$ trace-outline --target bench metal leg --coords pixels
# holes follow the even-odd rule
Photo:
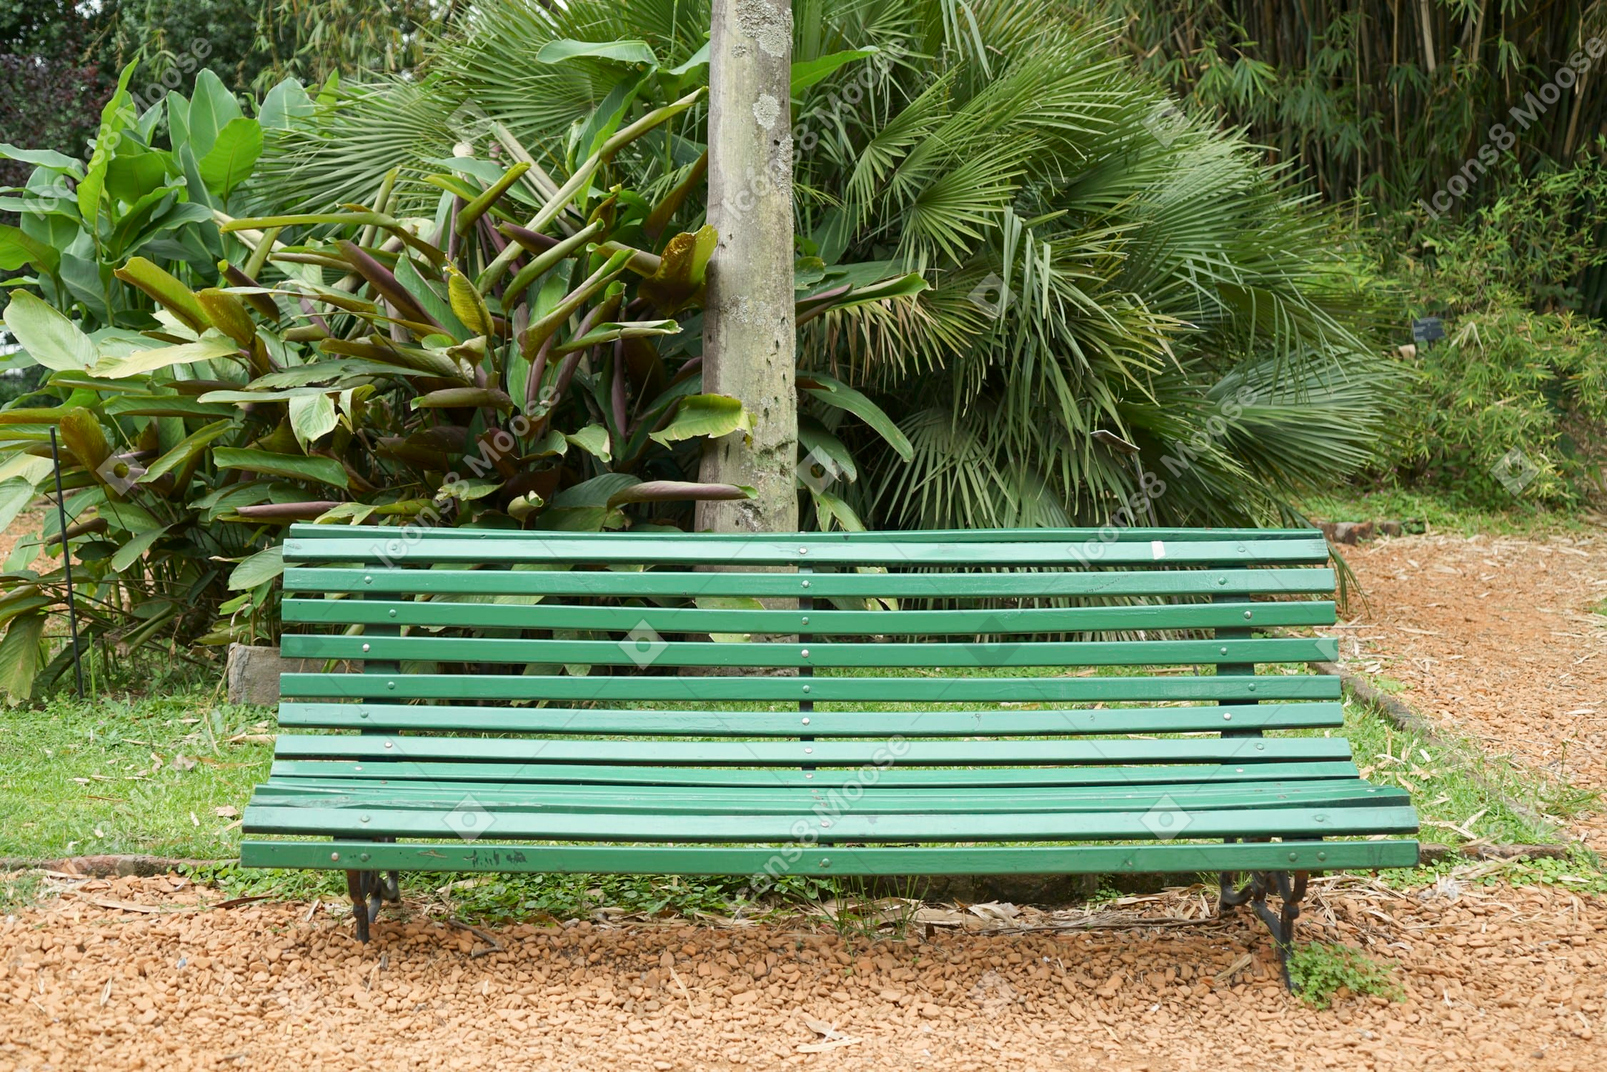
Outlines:
[[[1248,903],[1271,931],[1283,979],[1287,989],[1294,990],[1287,965],[1293,939],[1295,921],[1300,913],[1300,902],[1305,896],[1309,875],[1305,872],[1254,872],[1245,886],[1236,888],[1233,873],[1223,872],[1220,876],[1219,914]],[[1277,890],[1281,903],[1279,910],[1275,911],[1267,904],[1267,896],[1273,890]]]
[[[356,935],[359,942],[365,943],[370,940],[370,924],[376,920],[383,902],[388,901],[395,903],[399,901],[399,873],[393,871],[383,874],[372,871],[346,871],[348,894],[352,901]]]

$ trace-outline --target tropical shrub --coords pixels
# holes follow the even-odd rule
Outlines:
[[[1521,500],[1558,506],[1607,497],[1607,339],[1598,322],[1579,313],[1578,277],[1607,263],[1607,252],[1588,235],[1559,228],[1550,242],[1523,239],[1582,203],[1602,203],[1607,192],[1607,166],[1590,162],[1565,171],[1513,181],[1508,191],[1465,223],[1445,221],[1431,229],[1417,251],[1392,257],[1373,289],[1395,297],[1390,319],[1404,327],[1410,317],[1432,315],[1444,318],[1447,338],[1437,344],[1412,347],[1406,362],[1416,373],[1386,460],[1385,475],[1395,483],[1444,488],[1472,504],[1501,507]]]
[[[1400,375],[1377,351],[1328,219],[1310,210],[1241,138],[1169,111],[1163,94],[1108,51],[1106,37],[1056,3],[822,0],[797,7],[792,107],[799,276],[865,281],[916,271],[931,287],[911,302],[830,310],[803,325],[799,365],[859,386],[894,416],[913,457],[869,449],[854,427],[838,438],[860,459],[854,470],[825,465],[828,489],[858,516],[884,526],[1034,525],[1153,518],[1182,523],[1257,523],[1291,517],[1290,496],[1365,466],[1385,426],[1384,406]],[[706,79],[707,3],[489,0],[430,47],[430,80],[380,79],[343,87],[320,122],[274,139],[262,164],[271,194],[290,208],[354,200],[395,168],[402,199],[428,196],[429,163],[461,141],[480,143],[506,130],[554,175],[568,174],[594,127],[616,114],[644,115]],[[630,185],[654,196],[699,188],[705,164],[702,106],[695,106],[615,161]],[[804,428],[833,431],[836,415],[805,413]]]
[[[675,231],[684,193],[653,202],[608,180],[617,153],[695,103],[697,91],[632,123],[604,122],[566,183],[555,185],[515,141],[505,143],[512,165],[466,155],[443,158],[427,182],[438,193],[429,215],[407,215],[391,174],[367,202],[314,213],[237,218],[213,206],[205,237],[241,253],[206,272],[181,257],[196,286],[144,255],[115,267],[103,304],[93,307],[36,252],[37,288],[82,316],[77,321],[27,288],[13,293],[4,321],[33,361],[51,370],[40,395],[0,411],[0,504],[14,516],[51,474],[49,434],[58,431],[63,451],[70,545],[79,564],[77,608],[88,632],[128,646],[159,638],[174,646],[274,635],[279,533],[292,521],[403,526],[461,525],[593,529],[684,523],[690,500],[745,497],[751,489],[686,481],[705,440],[750,429],[753,418],[735,398],[701,393],[696,335],[673,318],[697,319],[713,230]],[[60,568],[34,569],[43,541],[31,540],[4,563],[0,687],[15,699],[37,687],[44,620],[65,598]],[[918,293],[918,279],[862,287],[824,278],[800,297],[803,314]],[[885,427],[886,418],[860,394],[824,375],[799,382],[811,397]],[[293,82],[271,94],[275,115],[313,117],[315,103]],[[179,147],[192,197],[222,197],[205,163]],[[75,180],[79,200],[101,165],[98,155],[84,171],[47,157],[39,168]],[[168,101],[168,126],[184,130],[184,101]],[[114,217],[128,205],[123,192],[107,190]],[[119,95],[102,127],[117,135]],[[113,325],[86,331],[103,314]]]

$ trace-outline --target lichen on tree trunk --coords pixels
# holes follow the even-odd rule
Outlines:
[[[709,444],[702,459],[701,480],[754,486],[753,499],[698,503],[697,528],[720,531],[792,531],[798,528],[793,256],[792,155],[790,104],[792,17],[789,0],[713,0],[710,47],[708,219],[720,239],[709,267],[704,333],[704,391],[738,397],[754,416],[751,438],[740,432]]]

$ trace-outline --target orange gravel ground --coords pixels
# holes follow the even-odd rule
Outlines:
[[[1607,792],[1607,616],[1593,610],[1607,602],[1607,537],[1535,539],[1430,535],[1383,540],[1344,551],[1366,594],[1368,608],[1340,629],[1342,657],[1349,667],[1404,684],[1400,698],[1425,716],[1477,741],[1486,753],[1508,755],[1521,764],[1579,788]],[[1576,834],[1597,851],[1607,851],[1607,810],[1599,807],[1577,819]]]
[[[1607,903],[1561,891],[1445,882],[1428,894],[1405,895],[1350,878],[1320,882],[1302,936],[1354,943],[1395,962],[1406,1000],[1342,997],[1328,1012],[1309,1009],[1283,992],[1261,927],[1242,916],[1220,923],[1201,920],[1209,890],[1177,890],[1093,912],[1027,913],[1008,924],[975,920],[971,929],[914,925],[909,938],[850,944],[813,921],[718,929],[682,923],[523,925],[476,933],[432,921],[382,918],[368,948],[354,943],[345,907],[260,902],[219,909],[220,894],[169,878],[69,881],[58,897],[0,923],[0,1069],[298,1069],[527,1068],[718,1069],[782,1067],[877,1069],[1197,1069],[1265,1067],[1364,1069],[1547,1069],[1588,1072],[1607,1067]]]

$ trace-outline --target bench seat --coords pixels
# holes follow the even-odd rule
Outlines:
[[[1326,543],[1310,530],[1128,530],[1112,541],[1086,530],[764,536],[433,531],[399,545],[391,530],[295,525],[286,544],[285,656],[328,661],[320,672],[284,674],[275,762],[245,813],[244,865],[347,870],[364,937],[388,871],[638,872],[751,876],[1162,872],[1223,874],[1224,904],[1263,900],[1274,888],[1299,901],[1292,875],[1415,865],[1417,817],[1406,792],[1363,780],[1345,741],[1338,680],[1304,668],[1337,657],[1334,640],[1290,632],[1335,621]],[[1273,930],[1284,953],[1294,913],[1286,906]],[[1243,892],[1228,881],[1236,871],[1252,876]]]

